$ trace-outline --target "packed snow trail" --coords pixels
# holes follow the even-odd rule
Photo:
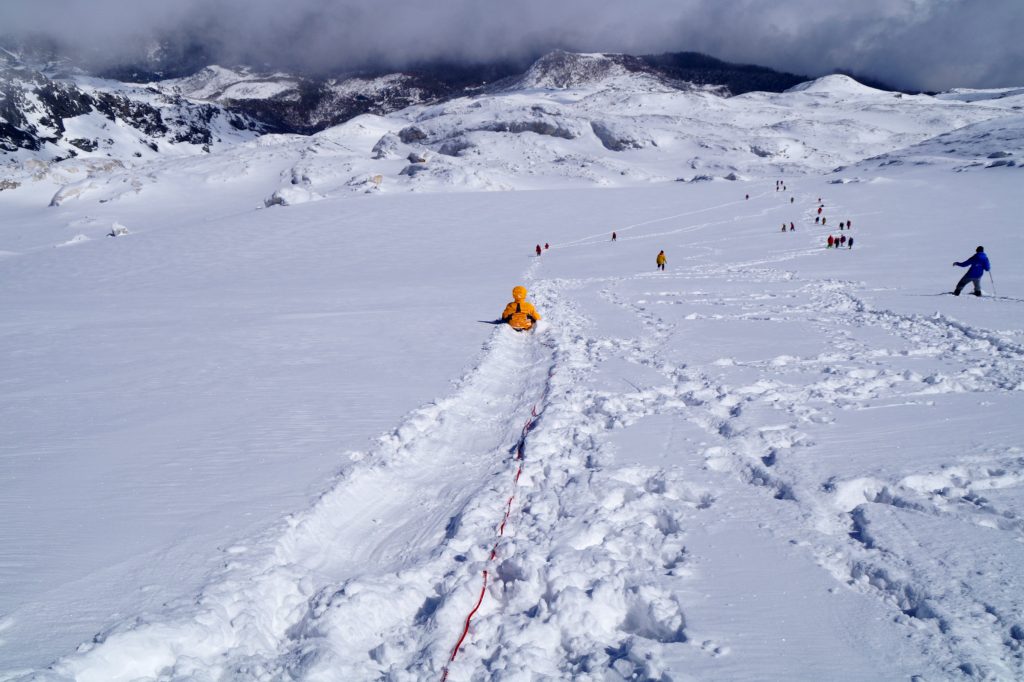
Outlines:
[[[461,633],[443,670],[441,680],[445,682],[450,674],[451,666],[457,658],[468,634],[473,619],[480,607],[486,595],[493,564],[501,558],[498,550],[503,550],[502,544],[513,510],[513,505],[517,499],[518,487],[523,471],[523,461],[525,456],[526,440],[540,415],[537,411],[537,406],[547,397],[545,392],[531,410],[530,416],[522,428],[520,439],[513,449],[515,464],[515,469],[510,488],[510,492],[501,521],[497,529],[495,542],[488,556],[489,566],[482,571],[481,580],[481,590],[477,600],[467,615]]]
[[[98,636],[94,644],[54,666],[55,674],[82,682],[144,679],[218,680],[240,675],[253,679],[286,674],[309,679],[372,679],[397,667],[416,677],[441,668],[467,592],[479,575],[476,543],[494,519],[489,512],[501,505],[511,454],[520,438],[519,426],[544,391],[552,359],[543,341],[500,328],[486,348],[481,363],[466,375],[455,394],[415,412],[364,459],[353,464],[310,511],[290,518],[283,535],[233,549],[237,557],[192,605],[183,605],[174,617],[148,623],[144,617]],[[353,646],[392,637],[406,644],[380,656],[368,645],[362,658],[352,658]]]

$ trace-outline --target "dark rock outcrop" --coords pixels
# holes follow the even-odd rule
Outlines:
[[[0,65],[0,150],[11,152],[21,149],[40,152],[47,144],[55,145],[60,153],[70,156],[83,152],[94,152],[114,143],[111,138],[66,138],[65,120],[94,113],[110,121],[134,128],[141,134],[143,143],[155,150],[159,148],[158,141],[207,146],[215,141],[215,120],[221,117],[231,127],[241,130],[263,130],[259,124],[244,114],[229,112],[217,105],[192,102],[182,97],[146,93],[146,97],[132,98],[130,88],[123,92],[83,91],[72,82],[53,79],[37,71],[19,65]]]

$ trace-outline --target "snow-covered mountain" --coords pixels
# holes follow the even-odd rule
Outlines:
[[[378,71],[335,75],[329,77],[258,71],[248,67],[227,68],[215,65],[191,69],[201,50],[168,56],[170,47],[157,45],[150,51],[151,61],[146,68],[106,69],[91,77],[72,59],[42,50],[0,51],[0,74],[8,100],[5,109],[9,127],[0,131],[0,141],[5,145],[37,149],[54,136],[51,130],[32,131],[33,105],[25,100],[52,76],[60,83],[50,86],[74,90],[81,82],[136,103],[137,107],[152,106],[153,95],[164,94],[168,103],[177,104],[183,97],[200,104],[218,104],[237,116],[236,123],[251,129],[250,119],[258,121],[261,129],[268,132],[310,134],[366,113],[385,115],[415,104],[437,103],[495,88],[560,87],[583,82],[611,69],[621,73],[646,73],[666,83],[688,90],[693,84],[716,88],[721,94],[737,94],[755,89],[781,90],[801,81],[800,77],[758,67],[728,64],[700,54],[684,53],[640,57],[625,55],[578,55],[557,51],[538,59],[524,74],[513,64],[502,63],[471,65],[443,63],[418,65],[399,72]],[[131,85],[120,85],[115,77],[130,79]],[[186,73],[160,79],[159,73]]]
[[[8,182],[18,183],[53,174],[55,203],[71,197],[108,201],[151,185],[162,167],[189,168],[176,157],[216,146],[218,175],[247,174],[257,162],[275,177],[252,201],[269,205],[296,203],[348,192],[422,191],[445,187],[456,189],[502,189],[580,185],[624,186],[678,180],[694,182],[784,173],[790,175],[833,171],[855,178],[860,169],[886,164],[933,163],[958,169],[1017,166],[1021,155],[1019,93],[1014,90],[944,96],[912,95],[867,87],[844,75],[826,76],[779,93],[753,92],[726,97],[721,88],[685,84],[636,67],[636,57],[553,53],[538,62],[521,77],[506,79],[480,92],[432,104],[413,104],[384,115],[364,114],[312,135],[256,135],[251,119],[236,120],[229,112],[235,102],[259,100],[269,107],[299,99],[303,83],[284,74],[269,76],[210,67],[188,78],[142,87],[78,78],[77,85],[40,77],[37,91],[63,96],[23,95],[24,106],[42,107],[30,127],[38,132],[51,125],[54,141],[43,147],[53,157],[72,148],[77,159],[38,166],[47,156],[24,149],[13,155]],[[405,100],[430,99],[400,75],[369,80],[353,79],[331,85],[339,99],[384,102],[394,90]],[[103,114],[105,102],[120,105],[115,114]]]
[[[638,56],[615,54],[586,55],[555,51],[539,58],[521,74],[513,63],[466,65],[447,63],[417,65],[398,72],[370,72],[315,78],[279,73],[260,73],[247,68],[229,69],[212,65],[188,77],[152,82],[153,88],[216,102],[254,117],[276,132],[313,133],[366,113],[385,115],[415,104],[437,104],[463,96],[505,90],[576,87],[612,74],[644,74],[671,87],[688,90],[696,86],[710,89],[724,96],[756,90],[780,91],[806,79],[760,67],[731,64],[695,53]]]
[[[51,77],[37,70],[22,66],[9,57],[6,64],[0,64],[0,151],[7,160],[26,160],[49,163],[80,156],[109,159],[120,162],[153,157],[161,153],[186,154],[252,138],[261,130],[260,124],[243,114],[230,112],[216,105],[163,94],[152,89],[85,77]]]
[[[723,83],[650,69],[642,58],[553,53],[527,71],[439,98],[425,90],[400,107],[326,125],[313,135],[230,125],[241,108],[301,103],[311,80],[216,67],[134,86],[61,68],[17,71],[2,106],[7,134],[44,140],[4,152],[0,179],[0,681],[11,682],[242,682],[251,680],[1009,680],[1024,678],[1024,256],[1016,215],[1024,159],[1022,89],[955,91],[931,97],[868,87],[844,75],[777,90],[737,92]],[[531,336],[492,324],[514,284],[525,284],[544,319]],[[415,85],[400,75],[337,81],[337,95],[368,106],[395,87],[395,108]],[[945,296],[980,243],[991,256],[983,296]],[[197,141],[174,140],[176,118],[212,112]]]

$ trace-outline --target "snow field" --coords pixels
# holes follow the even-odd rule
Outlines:
[[[941,166],[788,179],[788,192],[772,192],[772,181],[684,183],[615,190],[335,197],[303,205],[252,210],[322,148],[268,139],[215,167],[167,165],[141,193],[83,194],[43,215],[21,195],[10,213],[33,229],[4,231],[5,348],[18,362],[3,403],[13,477],[7,548],[36,533],[69,545],[75,565],[49,569],[50,590],[33,590],[24,577],[52,541],[29,547],[6,576],[19,600],[3,608],[11,680],[439,679],[488,571],[487,591],[449,675],[450,680],[586,679],[1013,679],[1021,675],[1021,459],[1019,427],[1024,341],[1016,264],[1024,255],[1006,205],[1019,189],[1015,168],[956,174]],[[949,266],[980,242],[990,251],[1003,299],[942,296],[962,272]],[[486,326],[521,276],[546,320],[532,337]],[[154,538],[120,553],[89,508],[108,491],[103,517],[134,519]],[[90,644],[41,649],[40,610],[74,612],[82,625],[61,634]],[[134,486],[181,514],[164,529],[125,492]],[[854,220],[855,249],[826,250],[823,242],[838,220]],[[74,532],[32,497],[82,517]],[[169,498],[148,469],[158,464],[182,494]],[[538,400],[538,417],[524,440],[521,477],[515,459],[525,422]],[[124,239],[98,239],[115,221],[130,227]],[[818,195],[824,198],[829,228],[814,226]],[[337,477],[308,509],[302,495]],[[91,238],[74,249],[49,248],[78,234]],[[654,272],[654,255],[664,248],[669,271]],[[540,259],[527,257],[536,242],[553,244]],[[66,595],[107,585],[79,603]],[[134,592],[117,603],[109,585]],[[168,561],[184,552],[215,559]],[[277,453],[273,468],[253,464]],[[161,596],[144,600],[141,584]],[[63,656],[46,670],[43,656]]]
[[[448,391],[449,383],[477,353],[488,328],[466,317],[455,332],[437,317],[438,306],[495,313],[524,261],[466,263],[461,248],[482,253],[477,226],[458,218],[463,208],[419,199],[421,236],[396,245],[392,236],[417,215],[392,203],[392,212],[360,218],[357,211],[312,213],[301,219],[274,209],[232,217],[231,195],[217,190],[219,215],[195,195],[172,211],[104,204],[96,207],[97,238],[71,249],[35,247],[5,261],[5,348],[14,362],[4,395],[5,519],[6,566],[1,611],[16,621],[1,668],[43,664],[131,612],[144,611],[196,592],[238,541],[278,523],[285,512],[305,508],[346,459],[416,406]],[[8,223],[7,239],[49,240],[66,233],[74,211],[66,206],[45,214],[51,221],[22,231],[17,220]],[[118,220],[133,228],[121,239],[99,238]],[[456,222],[466,228],[438,231],[437,225]],[[367,348],[394,347],[394,353],[369,354]],[[493,288],[470,286],[490,279]]]

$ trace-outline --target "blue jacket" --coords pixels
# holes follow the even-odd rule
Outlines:
[[[963,262],[958,262],[954,264],[961,267],[971,267],[966,276],[970,279],[980,279],[985,271],[990,271],[990,264],[986,254],[983,252],[977,252],[970,258]]]

